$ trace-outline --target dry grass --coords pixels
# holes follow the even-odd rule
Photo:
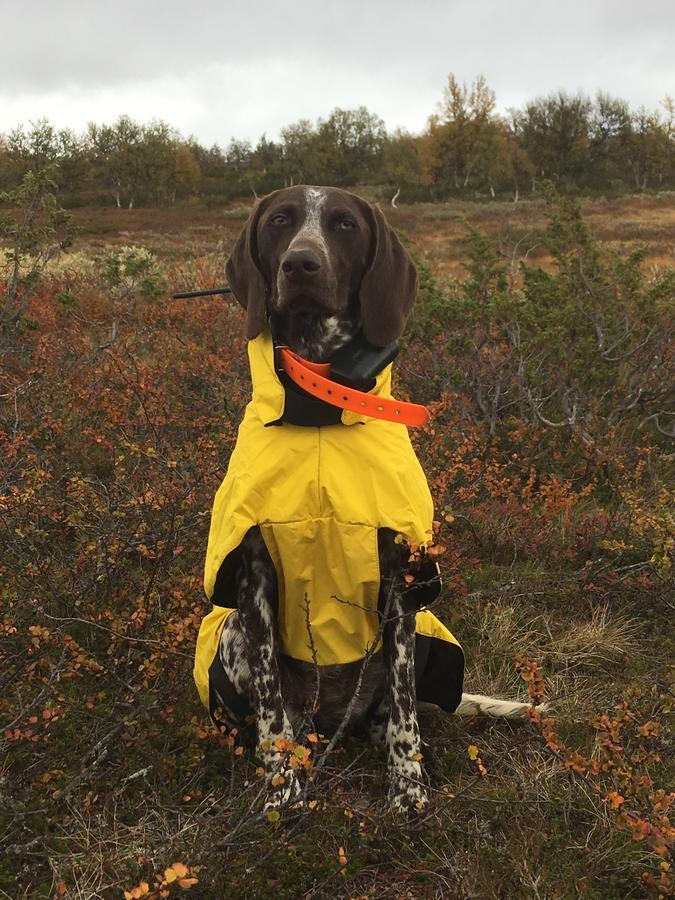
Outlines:
[[[571,622],[551,642],[550,653],[557,666],[567,672],[573,672],[578,669],[590,672],[601,671],[616,665],[625,665],[631,653],[639,652],[639,623],[635,620],[610,610],[607,604],[591,610],[589,618]]]

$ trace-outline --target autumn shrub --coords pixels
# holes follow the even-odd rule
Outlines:
[[[429,404],[432,421],[412,436],[435,498],[445,589],[437,610],[467,647],[470,688],[514,694],[524,682],[534,697],[549,696],[554,708],[521,733],[484,722],[433,720],[427,753],[438,756],[432,810],[415,837],[388,820],[380,804],[382,764],[371,751],[349,743],[318,766],[325,739],[289,751],[310,776],[306,807],[269,820],[261,811],[263,791],[258,764],[236,734],[218,734],[197,704],[190,675],[197,628],[206,608],[200,579],[213,495],[224,474],[250,388],[241,311],[232,299],[170,301],[168,290],[219,284],[221,263],[212,253],[172,266],[135,245],[106,253],[88,269],[59,269],[36,286],[29,311],[34,324],[4,358],[0,397],[0,743],[6,759],[0,779],[0,890],[29,896],[161,896],[187,887],[206,896],[365,896],[402,889],[455,894],[531,896],[533,878],[544,895],[567,895],[571,884],[592,896],[665,895],[670,888],[665,662],[673,532],[667,445],[665,310],[672,273],[645,274],[636,255],[609,265],[571,207],[552,206],[551,247],[558,247],[557,269],[509,275],[488,239],[473,234],[466,281],[441,288],[430,269],[422,267],[422,299],[396,370],[396,393]]]
[[[55,181],[58,166],[53,165],[27,172],[14,190],[0,192],[0,334],[5,335],[21,326],[30,302],[42,278],[46,265],[54,256],[68,248],[72,242],[73,232],[69,213],[61,207],[56,192],[57,186]]]
[[[608,432],[612,427],[630,427],[671,437],[673,360],[672,355],[673,320],[672,305],[675,294],[675,268],[650,273],[643,271],[644,248],[638,247],[624,257],[604,253],[583,220],[578,203],[550,191],[545,246],[554,261],[554,272],[523,263],[516,278],[498,249],[498,242],[467,225],[467,277],[444,294],[422,266],[421,309],[412,327],[433,346],[435,354],[452,361],[450,366],[440,366],[439,382],[442,387],[466,394],[476,419],[486,423],[491,434],[511,417],[576,433],[589,443]]]

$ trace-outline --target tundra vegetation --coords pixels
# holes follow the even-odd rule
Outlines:
[[[250,208],[240,202],[218,211],[78,210],[67,223],[50,176],[31,174],[2,196],[0,322],[0,747],[0,895],[6,897],[169,897],[188,891],[207,897],[657,897],[672,894],[668,712],[667,666],[673,656],[672,336],[675,270],[663,262],[674,239],[669,196],[583,204],[548,187],[544,199],[519,203],[399,206],[389,217],[418,260],[422,289],[396,370],[396,394],[429,405],[432,421],[412,436],[435,498],[445,589],[435,611],[461,639],[467,653],[469,690],[552,704],[523,724],[421,714],[433,802],[416,823],[395,822],[386,810],[383,759],[355,738],[326,754],[327,738],[312,732],[306,745],[283,748],[308,779],[304,806],[264,815],[262,769],[235,732],[218,734],[199,707],[191,679],[192,654],[205,603],[200,577],[213,495],[224,474],[249,390],[242,312],[231,299],[170,301],[170,290],[220,285],[223,261]]]

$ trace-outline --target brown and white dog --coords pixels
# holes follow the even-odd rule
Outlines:
[[[300,794],[297,773],[285,766],[276,741],[291,741],[309,727],[305,711],[315,703],[312,727],[329,734],[339,728],[349,707],[348,730],[366,732],[387,749],[388,802],[395,811],[406,813],[423,808],[428,801],[416,707],[414,662],[415,644],[414,604],[403,584],[402,556],[393,531],[381,528],[378,535],[381,581],[379,610],[388,604],[382,652],[373,654],[361,676],[358,697],[352,702],[363,662],[318,667],[318,695],[315,666],[280,654],[275,621],[277,606],[277,575],[258,526],[250,529],[228,563],[235,576],[237,611],[225,621],[218,654],[231,691],[218,699],[230,727],[245,727],[245,711],[253,711],[258,746],[264,758],[272,805],[295,799]],[[357,196],[335,188],[300,186],[276,191],[261,200],[238,239],[227,264],[227,276],[234,295],[247,312],[247,337],[253,339],[273,321],[275,338],[309,361],[322,362],[361,330],[372,345],[382,347],[401,336],[417,290],[416,269],[381,211]],[[528,705],[464,693],[457,713],[520,717]]]

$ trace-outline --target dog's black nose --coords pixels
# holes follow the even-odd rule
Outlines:
[[[287,250],[283,256],[281,262],[281,268],[287,278],[291,280],[301,277],[313,276],[321,269],[321,263],[319,257],[313,250],[306,248],[305,249]]]

